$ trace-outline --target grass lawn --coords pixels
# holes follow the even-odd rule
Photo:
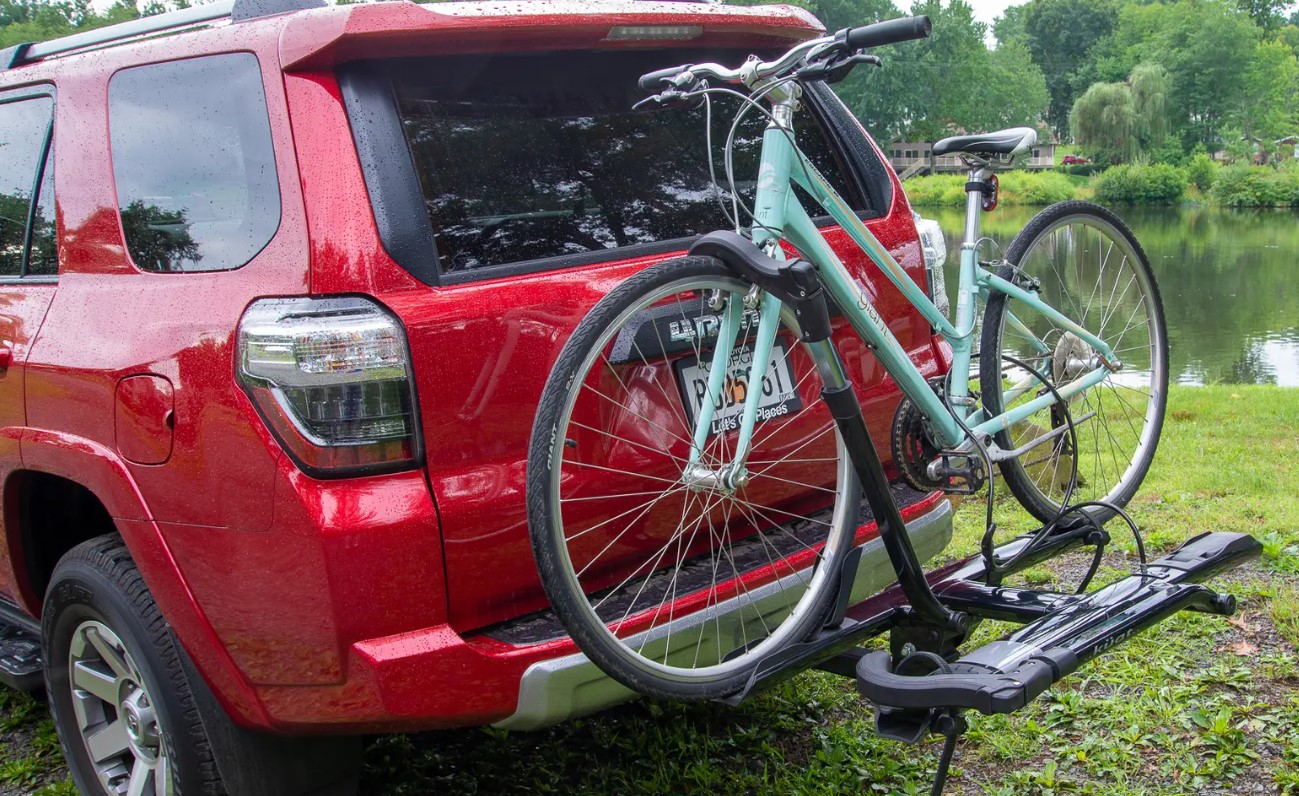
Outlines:
[[[982,794],[1299,794],[1299,494],[1299,391],[1265,387],[1174,388],[1156,464],[1131,508],[1154,555],[1203,530],[1245,531],[1265,542],[1264,559],[1216,584],[1240,597],[1242,609],[1232,620],[1183,614],[1088,666],[1014,717],[972,717],[972,729],[958,751],[947,793]],[[871,730],[871,710],[856,697],[851,681],[810,672],[735,709],[713,704],[685,705],[645,701],[534,734],[481,729],[376,739],[369,750],[362,791],[366,794],[630,793],[789,794],[927,793],[936,764],[937,740],[913,747],[877,738]],[[0,691],[0,793],[71,793],[44,706],[27,697]],[[973,552],[982,530],[982,504],[973,498],[959,509],[952,558]],[[1115,540],[1103,577],[1121,575],[1134,563],[1134,546],[1112,523]],[[1004,537],[1032,527],[1018,507],[1006,502],[996,508]],[[1052,584],[1060,572],[1077,570],[1067,561],[1055,569],[1040,567],[1022,576],[1034,584]],[[978,634],[985,641],[1005,630],[984,624]]]

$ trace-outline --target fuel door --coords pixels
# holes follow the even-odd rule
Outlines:
[[[115,413],[115,432],[118,451],[127,461],[143,465],[158,465],[166,462],[171,455],[174,427],[174,399],[172,383],[166,378],[156,375],[135,375],[120,380],[116,390]]]

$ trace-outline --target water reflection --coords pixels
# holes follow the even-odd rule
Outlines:
[[[1118,211],[1142,243],[1151,261],[1162,295],[1169,332],[1171,381],[1187,384],[1220,383],[1257,383],[1299,387],[1299,212],[1230,210],[1203,208],[1123,208]],[[1034,208],[1003,207],[984,217],[983,233],[1004,248],[1035,212]],[[957,276],[955,263],[963,221],[960,209],[921,208],[923,214],[939,221],[948,237],[949,259],[946,275],[950,291],[955,289]],[[1001,256],[989,247],[983,256]]]

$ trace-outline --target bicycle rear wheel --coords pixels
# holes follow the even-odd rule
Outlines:
[[[713,258],[687,257],[654,266],[626,281],[595,306],[564,347],[546,384],[533,430],[527,473],[530,533],[542,583],[558,615],[580,648],[609,675],[640,693],[675,699],[709,699],[739,691],[763,656],[817,632],[838,589],[841,561],[855,541],[860,491],[831,416],[819,398],[821,383],[811,349],[799,342],[793,315],[785,311],[770,362],[751,380],[756,314],[749,312],[733,349],[722,358],[715,349],[718,322],[729,302],[743,302],[752,288]],[[747,458],[748,482],[726,486],[686,475],[696,411],[705,394],[706,374],[715,361],[727,363],[725,394],[699,462],[714,470],[735,459],[739,408],[748,389],[763,389],[762,409]]]
[[[1122,220],[1105,208],[1085,202],[1063,202],[1041,211],[1016,237],[1007,252],[1010,275],[1022,284],[1037,284],[1042,299],[1111,346],[1123,368],[1068,401],[1077,437],[1076,451],[1065,428],[1067,417],[1057,403],[994,436],[1003,451],[1023,448],[1042,436],[1056,435],[999,466],[1007,486],[1025,508],[1043,523],[1055,519],[1067,494],[1071,504],[1101,500],[1122,508],[1132,498],[1148,471],[1156,451],[1166,408],[1168,371],[1167,337],[1159,291],[1143,249]],[[1093,369],[1100,362],[1091,346],[1022,302],[995,291],[987,300],[980,346],[979,373],[984,406],[992,416],[1048,392],[1015,359],[1047,377],[1058,388]],[[1098,507],[1086,510],[1098,519],[1107,520],[1114,512]],[[1076,458],[1078,475],[1071,484],[1069,476]]]

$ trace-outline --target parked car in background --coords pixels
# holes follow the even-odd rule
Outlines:
[[[523,490],[528,437],[537,400],[560,347],[594,302],[631,273],[683,252],[697,235],[725,225],[708,172],[701,112],[633,113],[639,74],[667,65],[777,51],[822,29],[804,10],[655,2],[372,4],[317,7],[309,0],[221,1],[4,53],[0,74],[0,172],[8,205],[0,250],[0,465],[4,502],[0,542],[0,679],[16,687],[46,690],[74,780],[84,793],[279,794],[353,790],[362,734],[487,724],[531,729],[631,697],[581,656],[547,608],[529,548]],[[810,85],[800,144],[920,285],[942,272],[943,241],[934,224],[917,225],[897,178],[870,137],[829,89]],[[949,361],[928,324],[826,219],[827,234],[925,374],[941,377]],[[847,334],[842,348],[877,440],[886,440],[899,395],[862,342]],[[934,556],[951,537],[946,500],[900,487],[896,493],[922,555]],[[862,565],[859,599],[879,589],[887,568]],[[883,556],[868,516],[860,533],[869,556]],[[737,159],[755,156],[756,135],[741,136]]]
[[[1092,161],[1086,158],[1070,154],[1062,156],[1061,161],[1062,165],[1083,165],[1090,164]]]

